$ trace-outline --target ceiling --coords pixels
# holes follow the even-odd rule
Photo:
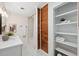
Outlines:
[[[37,7],[39,7],[43,5],[44,4],[46,3],[44,2],[5,2],[4,4],[7,11],[8,12],[19,14],[23,16],[27,16],[28,17],[34,14]],[[23,10],[20,8],[25,8]]]

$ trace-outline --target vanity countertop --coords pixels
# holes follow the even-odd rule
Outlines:
[[[18,36],[14,36],[16,37],[11,38],[7,41],[2,41],[0,38],[0,49],[2,49],[12,47],[20,45],[24,44],[23,43],[19,37]]]

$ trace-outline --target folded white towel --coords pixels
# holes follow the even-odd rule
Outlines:
[[[62,37],[56,37],[56,41],[59,42],[65,41],[64,40],[64,38]]]

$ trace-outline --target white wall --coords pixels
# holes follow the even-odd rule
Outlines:
[[[78,37],[77,39],[78,45],[77,55],[79,56],[79,29],[78,31],[79,27],[79,3],[77,3],[77,7],[78,13],[76,14],[78,14],[77,18],[78,16],[77,21],[78,21],[77,25]]]
[[[55,45],[54,40],[54,23],[53,25],[54,21],[54,15],[53,8],[62,3],[63,2],[52,2],[48,3],[48,54],[52,56],[53,54],[54,56],[54,43]]]
[[[38,48],[38,12],[36,7],[36,12],[34,18],[34,34],[35,46],[36,51]]]
[[[20,36],[20,38],[23,38],[26,34],[27,36],[28,24],[28,18],[23,16],[17,15],[12,13],[8,13],[7,24],[7,26],[11,25],[12,24],[16,24],[16,28],[17,26],[16,30],[17,28],[16,33],[16,34]],[[7,27],[7,32],[9,28]]]
[[[7,24],[8,26],[12,24],[16,24],[17,26],[17,30],[16,34],[19,35],[22,40],[24,45],[23,46],[23,55],[34,55],[36,53],[37,47],[37,29],[38,31],[37,27],[38,29],[37,25],[38,21],[37,20],[37,10],[36,8],[36,13],[33,15],[31,19],[30,19],[26,17],[15,14],[12,13],[8,13]],[[24,36],[26,35],[26,39],[22,37]],[[7,32],[9,28],[7,26]],[[33,19],[32,20],[32,18],[33,18]],[[32,31],[31,32],[31,30],[32,30]],[[27,51],[26,52],[26,50],[27,50]]]
[[[35,30],[36,26],[36,17],[35,19],[36,15],[35,14],[33,15],[30,17],[29,16],[28,23],[28,43],[29,41],[28,45],[29,43],[32,47],[33,48],[35,49],[36,47],[36,40],[35,39],[36,35],[35,37],[36,33],[35,35],[36,28]]]
[[[28,20],[28,40],[27,41],[29,42],[27,42],[31,49],[34,49],[34,15],[33,15],[29,17]]]
[[[37,10],[36,8],[36,13],[28,18],[28,42],[27,42],[30,49],[29,49],[31,53],[29,54],[31,55],[35,55],[37,52],[37,42],[38,44],[37,39],[38,41],[37,37],[38,33],[37,35],[38,31],[37,33],[38,28],[37,30],[38,26],[37,28],[38,24],[36,23],[38,23],[37,18]]]
[[[34,30],[34,15],[28,18],[28,36],[29,40],[31,37],[33,40],[34,34],[33,36]]]
[[[12,24],[16,24],[17,26],[16,30],[17,28],[16,35],[18,35],[23,42],[22,53],[22,55],[26,55],[29,54],[25,51],[27,51],[27,46],[28,34],[28,18],[24,16],[16,15],[18,14],[8,13],[7,24],[9,27],[9,23],[11,25]],[[7,29],[8,32],[8,27]]]

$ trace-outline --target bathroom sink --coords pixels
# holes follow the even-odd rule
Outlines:
[[[23,44],[21,40],[20,40],[18,36],[17,36],[15,37],[13,38],[15,39],[10,39],[7,41],[2,41],[2,38],[0,41],[0,49],[1,49],[14,46]]]

